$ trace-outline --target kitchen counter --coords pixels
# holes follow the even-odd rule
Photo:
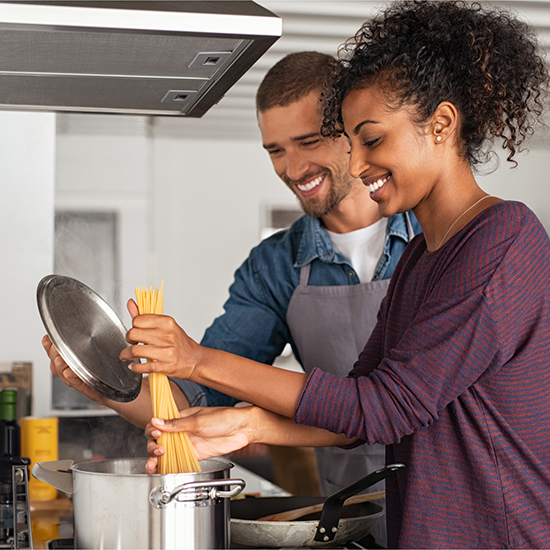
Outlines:
[[[73,515],[72,500],[66,495],[59,493],[58,499],[48,501],[30,501],[31,524],[32,528],[33,544],[34,549],[46,549],[48,540],[63,538],[73,538]]]

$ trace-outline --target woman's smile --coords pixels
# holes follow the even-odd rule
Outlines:
[[[376,200],[376,196],[382,194],[380,193],[376,194],[376,191],[381,189],[391,178],[391,174],[387,174],[382,176],[377,176],[365,178],[362,180],[364,185],[366,186],[370,193],[373,200]]]

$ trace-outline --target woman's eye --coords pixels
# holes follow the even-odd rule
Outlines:
[[[371,147],[375,145],[380,139],[381,138],[376,138],[372,140],[370,140],[363,142],[363,146],[367,147]]]

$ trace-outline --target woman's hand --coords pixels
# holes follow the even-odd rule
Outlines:
[[[42,340],[42,344],[50,359],[50,371],[56,376],[66,385],[76,390],[98,404],[104,406],[108,406],[110,401],[90,387],[77,376],[70,368],[65,361],[60,355],[49,337],[45,335]]]
[[[148,439],[147,449],[150,457],[147,462],[146,467],[148,474],[157,473],[157,458],[166,452],[164,448],[156,442],[163,432],[171,432],[186,431],[190,439],[199,460],[221,456],[242,448],[254,441],[254,431],[251,427],[255,423],[251,420],[257,408],[250,406],[246,407],[200,407],[187,409],[181,412],[181,419],[164,420],[153,418],[146,428],[145,432]]]
[[[121,352],[120,359],[129,362],[128,368],[137,373],[162,373],[174,378],[190,380],[231,396],[241,401],[249,402],[276,413],[293,418],[296,407],[307,378],[307,374],[283,369],[264,364],[220,350],[201,346],[192,339],[181,329],[173,318],[164,315],[148,314],[139,315],[137,305],[131,299],[128,303],[128,309],[133,318],[133,326],[128,332],[126,339],[132,345]],[[139,363],[133,362],[140,357],[146,359],[148,363]]]
[[[348,445],[356,441],[341,434],[335,434],[319,428],[296,424],[294,420],[248,404],[244,406],[226,407],[205,407],[191,408],[180,412],[182,418],[169,420],[152,419],[145,429],[148,440],[148,452],[150,456],[146,465],[148,473],[156,473],[157,458],[164,453],[164,448],[155,441],[164,432],[186,431],[194,447],[199,460],[220,456],[240,449],[251,443],[261,443],[288,446],[319,446]]]
[[[120,359],[124,361],[134,361],[139,358],[147,359],[148,363],[130,363],[129,368],[138,373],[161,373],[180,379],[190,379],[201,354],[202,347],[198,344],[185,333],[172,317],[154,314],[148,314],[140,315],[135,300],[128,300],[128,310],[133,319],[133,327],[128,331],[126,339],[132,345],[121,352]]]

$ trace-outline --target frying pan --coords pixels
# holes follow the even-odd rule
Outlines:
[[[348,506],[342,511],[345,500],[386,478],[390,474],[404,468],[404,464],[392,464],[370,474],[325,499],[324,497],[264,497],[243,499],[231,501],[231,542],[240,546],[258,548],[320,547],[324,548],[341,545],[360,539],[367,535],[385,512],[382,507],[372,502],[365,502]],[[306,516],[296,521],[264,521],[257,519],[273,514],[297,508],[323,503],[322,511],[316,515]]]

